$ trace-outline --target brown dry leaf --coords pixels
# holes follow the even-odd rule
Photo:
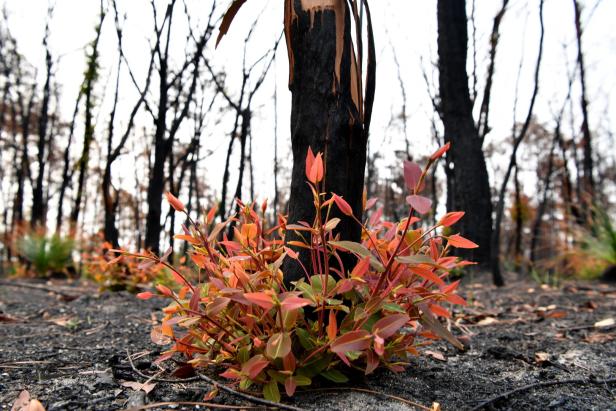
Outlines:
[[[204,401],[210,401],[215,398],[218,394],[219,393],[218,388],[214,387],[204,396]]]
[[[155,383],[141,383],[134,381],[126,381],[121,383],[122,386],[130,388],[136,391],[140,391],[139,390],[143,391],[147,394],[148,394],[154,389],[157,384]]]
[[[591,310],[595,310],[598,306],[596,303],[591,300],[589,300],[582,306],[585,308],[587,308]]]
[[[615,338],[613,335],[601,333],[594,333],[587,335],[584,339],[585,342],[592,344],[602,344],[611,341]]]
[[[492,317],[487,317],[476,323],[477,326],[485,326],[495,324],[499,322],[496,318]]]
[[[610,327],[616,324],[616,320],[615,322],[614,318],[607,318],[605,319],[604,319],[595,323],[594,326],[595,327],[597,328]]]
[[[51,318],[48,321],[62,327],[66,327],[71,321],[74,318],[70,316],[63,316],[59,317]]]
[[[535,355],[535,362],[539,364],[543,364],[544,362],[549,361],[550,355],[549,353],[543,352],[536,352]]]
[[[45,409],[39,401],[35,399],[31,399],[28,390],[23,390],[15,401],[12,406],[11,411],[45,411]]]
[[[433,402],[430,408],[430,411],[440,411],[442,410],[440,404],[437,402]]]
[[[563,318],[567,316],[567,312],[563,310],[553,310],[542,313],[540,311],[539,315],[545,318]]]
[[[30,399],[30,395],[28,391],[27,390],[23,390],[15,400],[12,406],[11,411],[19,411],[27,409],[26,407],[29,405]]]
[[[24,320],[10,315],[8,314],[4,314],[0,313],[0,322],[5,322],[7,323],[20,322]]]
[[[447,360],[445,356],[440,352],[438,351],[427,350],[423,353],[427,356],[439,361],[446,362]]]

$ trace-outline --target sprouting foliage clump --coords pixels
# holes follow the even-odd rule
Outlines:
[[[324,172],[322,156],[309,151],[306,161],[306,181],[312,191],[316,215],[312,223],[290,224],[281,216],[276,226],[267,226],[265,217],[266,205],[242,204],[240,213],[223,222],[214,223],[215,208],[205,215],[202,223],[192,222],[179,237],[193,245],[189,256],[197,270],[192,280],[165,261],[160,262],[172,270],[177,285],[175,289],[158,284],[156,293],[146,292],[137,295],[144,300],[156,296],[170,299],[161,324],[152,330],[153,342],[170,347],[161,356],[162,361],[180,353],[195,368],[217,365],[227,369],[220,375],[238,383],[242,390],[258,384],[267,399],[279,401],[281,389],[291,397],[298,387],[310,385],[316,377],[338,382],[346,382],[351,372],[371,373],[380,366],[401,372],[409,355],[418,355],[422,339],[442,338],[462,349],[461,344],[441,323],[437,317],[451,317],[447,304],[465,305],[465,300],[455,293],[459,282],[448,284],[445,279],[451,270],[472,264],[447,254],[452,247],[473,248],[478,246],[457,234],[445,236],[442,229],[453,225],[463,216],[463,212],[449,212],[434,225],[420,226],[421,215],[431,211],[431,201],[420,195],[428,169],[448,149],[446,145],[433,154],[424,170],[414,163],[406,162],[404,168],[405,181],[410,193],[406,199],[409,206],[408,216],[399,222],[382,221],[382,209],[377,209],[365,223],[355,217],[349,204],[341,196],[322,192]],[[340,219],[332,216],[333,207],[362,226],[362,242],[343,241],[334,234]],[[300,260],[300,253],[309,254],[311,264],[302,266],[306,276],[287,288],[281,268],[284,259]],[[175,211],[186,212],[183,203],[168,193],[167,198]],[[285,232],[298,232],[303,241],[284,242]],[[374,208],[375,200],[365,201],[364,209]],[[232,223],[234,236],[230,239],[225,232]],[[157,257],[145,254],[139,256],[159,263]]]
[[[15,251],[23,262],[23,267],[18,267],[18,272],[22,272],[25,275],[32,275],[40,277],[46,277],[53,274],[70,275],[70,270],[73,266],[73,253],[75,246],[75,240],[70,236],[62,236],[56,233],[50,234],[43,229],[34,229],[30,230],[16,230]]]

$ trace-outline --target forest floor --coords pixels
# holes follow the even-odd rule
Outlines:
[[[382,371],[343,387],[320,388],[296,393],[293,399],[283,398],[284,403],[296,409],[319,410],[398,410],[429,409],[439,403],[443,410],[500,409],[616,410],[616,284],[570,282],[556,289],[529,282],[515,282],[497,290],[485,281],[466,284],[461,291],[469,301],[469,306],[455,314],[451,324],[453,333],[469,335],[470,348],[463,353],[441,341],[425,348],[425,356],[413,359],[404,373]],[[219,389],[219,393],[209,400],[204,399],[213,387],[203,380],[180,381],[153,363],[159,347],[153,345],[149,336],[151,325],[159,319],[160,302],[139,300],[127,293],[98,293],[93,285],[63,281],[45,282],[0,279],[0,410],[9,410],[20,395],[38,399],[47,410],[178,409],[200,409],[217,408],[186,403],[224,404],[233,409],[268,408]]]

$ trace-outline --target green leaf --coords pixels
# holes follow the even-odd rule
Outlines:
[[[415,255],[401,256],[395,257],[396,261],[403,264],[413,265],[426,264],[436,266],[436,262],[430,257],[426,255],[420,254]]]
[[[316,297],[315,299],[314,291],[310,284],[308,284],[302,280],[299,281],[295,283],[295,288],[301,291],[302,291],[304,297],[305,297],[309,299],[314,302],[316,302]]]
[[[312,381],[309,377],[301,375],[296,375],[295,377],[294,375],[295,383],[299,386],[307,386],[311,385]]]
[[[263,386],[263,392],[264,398],[270,401],[276,402],[280,402],[281,398],[278,386],[278,383],[274,380],[272,380]]]
[[[312,275],[311,278],[312,287],[314,294],[322,294],[323,290],[322,281],[321,275]],[[327,275],[327,287],[326,292],[328,292],[333,289],[336,285],[336,281],[331,275]]]
[[[370,263],[373,268],[379,272],[384,272],[385,268],[381,262],[373,255],[371,251],[362,244],[350,241],[329,241],[329,244],[335,247],[343,249],[351,252],[363,258],[368,257],[370,258]]]
[[[464,349],[464,346],[456,339],[454,335],[441,324],[431,313],[427,304],[423,303],[418,305],[421,310],[420,322],[427,328],[433,332],[440,337],[446,340],[456,347],[462,350]]]
[[[308,350],[312,350],[315,346],[315,345],[312,341],[310,333],[306,330],[302,328],[297,328],[296,331],[295,331],[300,343],[304,349]]]
[[[385,305],[384,303],[382,308],[385,310],[402,313],[406,313],[406,310],[405,312],[404,308],[397,304],[393,303],[386,303]]]
[[[346,377],[343,373],[339,371],[334,369],[331,369],[326,371],[322,371],[320,375],[329,380],[336,383],[345,383],[349,381],[348,377]]]
[[[266,348],[266,355],[273,359],[285,357],[291,350],[291,339],[288,333],[284,332],[285,333],[276,333],[271,336],[268,341]]]
[[[245,363],[249,360],[250,356],[250,346],[245,346],[241,348],[240,348],[238,352],[238,357],[237,357],[240,363]]]

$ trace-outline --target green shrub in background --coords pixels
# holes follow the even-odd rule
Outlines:
[[[17,240],[17,254],[30,264],[30,268],[38,276],[46,276],[55,273],[66,273],[68,268],[73,265],[72,253],[73,253],[75,244],[74,239],[70,237],[63,237],[57,234],[49,236],[45,233],[27,233]]]

